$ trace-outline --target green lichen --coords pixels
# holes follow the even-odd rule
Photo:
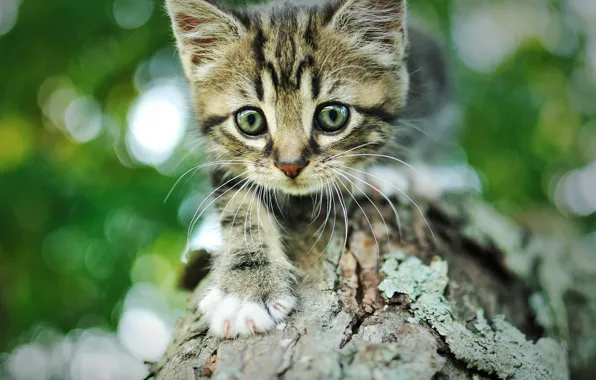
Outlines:
[[[564,298],[564,294],[572,287],[571,270],[566,264],[569,260],[569,252],[565,247],[555,241],[544,238],[531,238],[527,242],[521,229],[509,219],[497,213],[493,208],[478,200],[469,199],[464,210],[467,219],[463,232],[464,236],[482,246],[495,246],[503,253],[505,266],[519,277],[524,279],[530,283],[537,282],[542,291],[542,300],[535,299],[530,301],[530,306],[536,313],[537,318],[550,336],[563,341],[568,341],[568,322]]]
[[[565,349],[557,342],[550,338],[544,338],[535,343],[527,340],[524,334],[500,316],[495,317],[490,325],[486,319],[482,310],[477,311],[475,331],[469,329],[459,321],[454,320],[451,305],[443,294],[448,282],[446,261],[435,260],[428,266],[415,257],[406,258],[402,253],[388,257],[381,269],[387,277],[379,286],[385,297],[390,298],[397,293],[404,293],[412,300],[411,309],[416,320],[427,321],[438,334],[442,335],[456,358],[466,363],[468,367],[496,375],[502,379],[568,379],[567,358]]]

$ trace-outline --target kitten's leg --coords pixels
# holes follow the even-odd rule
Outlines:
[[[249,189],[229,192],[220,199],[223,240],[222,250],[216,258],[212,271],[214,283],[200,302],[199,306],[208,322],[210,334],[227,338],[251,335],[273,329],[280,322],[297,306],[297,299],[294,292],[294,268],[283,252],[279,228],[275,220],[253,190]]]

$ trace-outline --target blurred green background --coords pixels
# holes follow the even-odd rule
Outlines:
[[[179,176],[202,159],[168,20],[161,0],[0,0],[0,378],[31,379],[83,379],[94,370],[94,379],[141,378],[146,372],[141,360],[155,360],[164,349],[176,317],[184,313],[185,296],[177,290],[188,225],[197,206],[208,193],[207,173],[200,171],[176,187],[168,201],[163,201]],[[542,232],[552,234],[592,247],[596,246],[596,6],[594,0],[410,1],[411,17],[443,42],[449,54],[461,110],[460,147],[454,164],[474,179],[471,184],[502,211]]]

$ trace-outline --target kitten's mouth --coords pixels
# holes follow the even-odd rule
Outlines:
[[[306,195],[321,191],[320,190],[322,185],[320,181],[318,181],[306,177],[298,176],[297,178],[291,179],[288,178],[280,182],[283,182],[278,185],[279,190],[280,190],[291,195]]]
[[[322,189],[326,189],[325,183],[330,179],[323,176],[319,173],[312,172],[311,166],[309,166],[296,175],[292,176],[285,175],[276,167],[269,171],[262,171],[253,180],[262,186],[271,190],[276,190],[291,195],[302,196],[320,192]]]

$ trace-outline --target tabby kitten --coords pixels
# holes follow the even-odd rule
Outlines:
[[[404,159],[418,138],[416,129],[403,125],[400,121],[432,116],[444,103],[447,87],[443,67],[435,44],[423,34],[406,28],[406,0],[344,0],[320,4],[289,3],[240,9],[231,9],[209,0],[166,0],[185,74],[191,85],[192,96],[206,144],[217,165],[213,176],[223,233],[224,244],[213,265],[213,284],[199,305],[213,335],[231,338],[269,331],[297,306],[294,269],[286,255],[270,194],[274,191],[289,195],[290,201],[314,193],[329,196],[348,190],[345,184],[356,184],[360,169],[369,167],[384,155]]]

